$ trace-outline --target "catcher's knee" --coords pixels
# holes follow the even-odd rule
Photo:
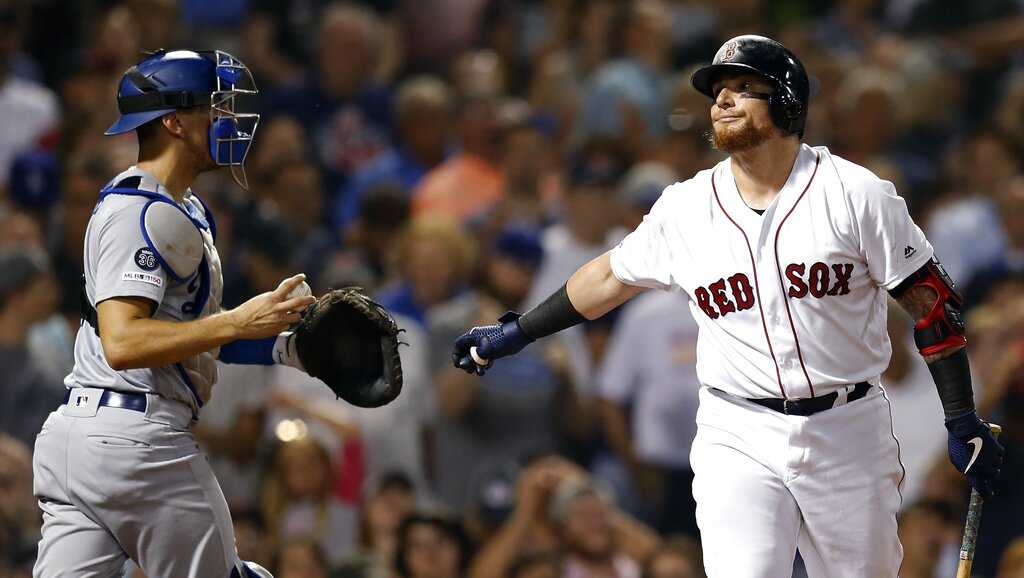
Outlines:
[[[232,571],[229,578],[274,578],[270,572],[258,564],[247,561],[240,561],[236,567]]]

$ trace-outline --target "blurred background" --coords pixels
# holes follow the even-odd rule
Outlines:
[[[401,348],[407,384],[401,398],[385,408],[365,411],[337,402],[324,386],[287,367],[226,367],[196,430],[232,508],[240,555],[271,568],[278,578],[693,578],[702,576],[688,460],[698,386],[694,371],[695,326],[683,294],[647,292],[612,314],[531,346],[478,379],[451,368],[449,343],[466,328],[539,303],[583,263],[610,248],[641,219],[665,186],[721,160],[707,143],[709,102],[689,86],[689,73],[734,34],[759,33],[778,38],[801,57],[814,80],[806,142],[828,148],[894,182],[966,298],[979,413],[1003,425],[1007,455],[997,495],[986,503],[974,576],[1024,578],[1024,50],[1024,2],[1017,0],[384,0],[357,3],[320,0],[0,0],[0,392],[0,576],[29,577],[41,520],[30,491],[33,436],[61,398],[77,328],[83,233],[101,186],[136,159],[135,136],[101,136],[117,113],[114,96],[120,75],[147,50],[161,48],[226,49],[250,66],[262,93],[251,106],[263,115],[248,164],[250,191],[241,190],[224,172],[204,175],[194,188],[217,214],[227,307],[274,287],[285,276],[304,271],[316,289],[361,284],[398,315],[410,347]],[[904,578],[952,576],[968,493],[965,481],[947,464],[941,409],[928,372],[912,344],[909,320],[895,305],[889,318],[894,355],[885,377],[906,471],[900,525]]]

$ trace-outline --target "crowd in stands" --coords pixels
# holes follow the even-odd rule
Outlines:
[[[36,431],[62,398],[77,331],[84,231],[100,187],[135,161],[135,135],[102,136],[116,115],[115,92],[120,76],[149,49],[225,49],[250,66],[261,93],[243,104],[263,115],[247,163],[249,190],[237,187],[226,172],[205,174],[193,188],[216,214],[228,308],[303,271],[318,294],[331,287],[361,285],[397,316],[403,332],[404,392],[392,405],[371,410],[348,407],[319,382],[287,366],[221,366],[219,381],[194,430],[231,505],[239,554],[272,570],[278,578],[694,578],[703,577],[688,458],[699,386],[694,367],[696,329],[684,294],[648,292],[608,315],[532,345],[479,378],[452,368],[450,344],[463,330],[539,303],[581,265],[612,247],[637,225],[665,187],[721,160],[707,140],[709,102],[689,85],[689,74],[731,36],[755,32],[777,38],[800,56],[814,80],[805,142],[823,146],[893,182],[964,296],[979,414],[1004,426],[1005,461],[995,496],[986,502],[973,575],[990,578],[1024,578],[1024,4],[1018,0],[380,0],[345,2],[323,0],[0,0],[0,430],[0,577],[30,577],[41,518],[32,494],[31,452]],[[966,482],[947,461],[943,415],[932,380],[911,339],[912,321],[893,303],[889,313],[893,360],[883,377],[905,468],[900,519],[904,578],[953,575],[968,495]]]

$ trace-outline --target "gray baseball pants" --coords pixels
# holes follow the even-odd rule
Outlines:
[[[107,578],[119,576],[127,558],[133,559],[149,578],[228,578],[238,562],[229,510],[216,480],[190,429],[192,412],[183,404],[149,394],[146,412],[98,406],[101,389],[75,389],[71,401],[50,414],[36,439],[33,461],[34,490],[43,513],[42,536],[32,578]]]

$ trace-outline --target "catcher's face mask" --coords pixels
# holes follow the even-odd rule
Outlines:
[[[244,163],[259,120],[259,114],[239,112],[244,108],[242,100],[258,93],[250,70],[240,61],[224,51],[160,50],[149,53],[146,58],[125,72],[118,89],[117,101],[120,117],[104,134],[113,135],[131,131],[168,113],[178,110],[209,106],[211,121],[208,133],[208,147],[211,158],[216,165],[230,167],[233,179],[240,185],[247,188]]]
[[[236,58],[222,51],[212,51],[212,56],[215,60],[216,89],[210,96],[211,122],[209,133],[209,143],[211,157],[217,165],[230,167],[233,179],[244,188],[248,188],[244,164],[259,121],[260,114],[238,112],[241,99],[258,93],[253,78],[248,68]]]

